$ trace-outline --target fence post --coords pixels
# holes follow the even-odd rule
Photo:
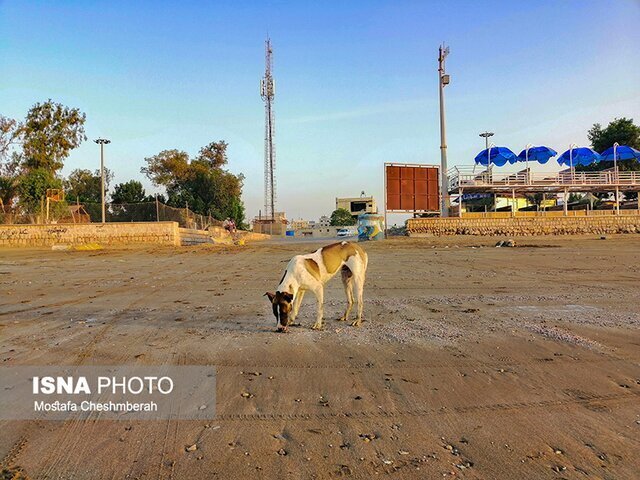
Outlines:
[[[156,219],[158,223],[159,221],[159,205],[158,194],[156,194],[155,202],[156,204]]]

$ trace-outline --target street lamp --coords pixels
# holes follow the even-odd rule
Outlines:
[[[441,159],[441,217],[448,217],[449,204],[448,193],[447,162],[446,128],[445,121],[445,108],[444,87],[450,83],[450,75],[445,73],[445,59],[449,53],[449,48],[443,44],[439,48],[438,66],[439,78],[439,97],[440,109]]]
[[[489,147],[489,138],[495,135],[494,134],[493,132],[492,132],[486,131],[484,132],[479,134],[479,136],[485,138],[485,149],[488,149]]]
[[[101,182],[101,196],[102,218],[102,223],[106,222],[105,196],[105,183],[104,160],[104,145],[111,143],[108,139],[99,138],[93,141],[101,146],[100,147],[101,158],[100,162]]]

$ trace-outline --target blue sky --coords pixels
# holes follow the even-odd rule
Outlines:
[[[453,82],[446,88],[449,165],[468,165],[484,144],[478,133],[486,129],[496,132],[494,142],[519,152],[527,143],[545,144],[563,152],[570,143],[587,144],[586,132],[595,121],[605,124],[617,116],[631,116],[640,124],[640,4],[638,0],[585,1],[443,1],[117,2],[33,2],[0,0],[0,114],[21,119],[32,104],[49,98],[87,113],[86,131],[90,139],[103,135],[112,140],[105,154],[118,182],[141,177],[144,158],[173,147],[194,154],[209,141],[225,139],[229,144],[229,170],[246,174],[244,194],[248,217],[256,214],[263,204],[263,158],[264,108],[257,89],[264,69],[264,40],[268,32],[275,47],[277,180],[278,208],[293,218],[313,218],[332,212],[335,197],[357,195],[362,189],[382,200],[384,161],[439,164],[437,48],[445,40],[452,50],[446,65]],[[99,166],[99,149],[88,141],[70,155],[63,172]]]

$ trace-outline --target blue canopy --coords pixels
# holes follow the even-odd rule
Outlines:
[[[517,159],[522,162],[527,161],[535,161],[539,163],[543,164],[547,163],[550,158],[556,156],[557,152],[549,147],[543,146],[535,146],[529,148],[527,154],[527,149],[525,149],[518,155]]]
[[[481,151],[475,158],[476,164],[487,166],[491,165],[504,166],[508,162],[513,163],[517,160],[517,156],[508,147],[496,147],[498,146]],[[489,151],[491,156],[490,161],[488,159]]]
[[[615,159],[614,156],[614,147],[611,147],[603,152],[601,155],[601,160],[606,161],[621,160],[640,159],[640,151],[628,146],[623,145],[615,147]]]
[[[574,167],[580,165],[586,166],[601,160],[600,154],[587,147],[578,147],[580,148],[575,148],[565,151],[557,160],[560,165],[565,165],[570,167]]]

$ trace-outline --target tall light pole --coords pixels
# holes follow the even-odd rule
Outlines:
[[[100,162],[101,182],[101,196],[102,218],[102,223],[105,223],[106,219],[105,198],[105,183],[104,160],[104,145],[111,143],[108,139],[99,138],[99,139],[94,140],[95,143],[100,145],[100,153],[101,158]]]
[[[440,125],[441,143],[440,147],[441,151],[441,217],[448,217],[449,211],[448,183],[447,172],[447,154],[445,116],[445,110],[444,87],[450,83],[450,76],[445,73],[445,59],[449,53],[449,48],[443,44],[439,48],[438,66],[439,78],[440,121]]]
[[[486,131],[479,134],[480,137],[484,137],[485,139],[485,150],[489,148],[489,138],[493,136],[495,134],[492,132]]]

